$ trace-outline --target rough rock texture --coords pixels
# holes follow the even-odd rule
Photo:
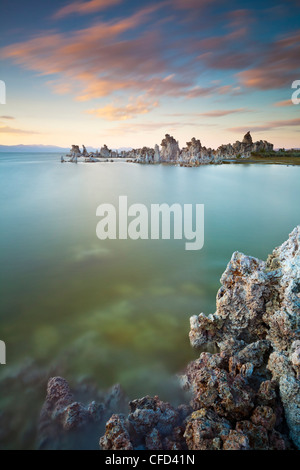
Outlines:
[[[300,310],[300,225],[290,235],[288,241],[273,251],[266,262],[235,252],[221,279],[222,286],[218,292],[216,313],[207,317],[202,314],[191,318],[190,340],[194,347],[211,349],[215,352],[202,352],[197,360],[190,363],[181,379],[183,387],[192,393],[190,406],[182,405],[175,409],[171,405],[162,402],[156,397],[147,397],[131,402],[129,416],[113,415],[106,425],[106,433],[100,440],[100,446],[104,449],[157,449],[224,450],[285,450],[300,447],[299,367],[300,363],[299,315]]]
[[[47,392],[47,396],[40,415],[38,430],[38,449],[64,449],[73,448],[75,443],[77,448],[94,448],[92,436],[96,436],[99,427],[104,427],[105,422],[114,411],[122,411],[126,409],[127,405],[127,400],[119,386],[115,386],[106,394],[99,394],[95,388],[85,387],[76,389],[76,395],[77,395],[89,400],[92,395],[97,398],[97,401],[92,401],[85,405],[80,401],[77,401],[70,389],[68,382],[61,377],[53,377],[48,381]]]
[[[169,403],[163,403],[156,395],[154,398],[147,396],[141,399],[135,400],[129,403],[130,411],[128,417],[121,415],[113,415],[107,423],[105,435],[100,438],[100,447],[104,450],[142,450],[147,449],[151,450],[160,449],[170,450],[187,449],[183,435],[184,431],[184,420],[191,411],[190,407],[185,405],[181,405],[177,408],[173,408]]]
[[[100,156],[106,158],[110,157],[111,151],[108,149],[107,145],[105,145],[101,148],[100,152]]]
[[[262,447],[272,448],[276,442],[281,446],[285,445],[278,431],[285,432],[287,423],[289,434],[295,445],[300,449],[300,383],[299,379],[300,313],[300,225],[290,235],[289,239],[269,256],[266,262],[235,252],[221,279],[222,286],[217,295],[217,308],[216,313],[207,317],[203,314],[191,318],[190,341],[194,347],[217,346],[221,352],[212,356],[202,352],[199,359],[189,365],[184,383],[194,391],[193,408],[209,407],[221,416],[240,422],[246,419],[252,423],[237,428],[238,432],[254,425],[267,431]],[[251,430],[247,433],[253,435],[258,431]],[[254,439],[248,436],[250,446]]]
[[[252,138],[250,132],[246,133],[242,141],[243,142],[237,141],[233,144],[222,145],[213,153],[217,158],[227,160],[225,159],[240,158],[249,158],[252,152],[264,152],[273,150],[273,144],[266,141],[258,141],[253,144]]]
[[[206,149],[206,147],[202,147],[200,141],[193,137],[190,142],[187,142],[187,147],[183,148],[180,153],[179,162],[183,166],[187,165],[188,166],[197,166],[202,164],[206,164],[214,162],[214,157],[212,153],[211,149]]]
[[[252,145],[253,141],[249,130],[245,135],[243,139],[242,144],[247,145]]]
[[[258,141],[253,143],[250,131],[244,137],[242,142],[237,141],[233,144],[222,145],[216,150],[202,146],[200,141],[194,137],[188,142],[186,147],[180,150],[178,143],[173,137],[167,133],[161,144],[161,154],[157,146],[153,149],[144,148],[129,152],[126,156],[135,158],[135,162],[140,163],[153,163],[164,162],[178,164],[181,166],[197,166],[205,164],[219,164],[224,160],[240,158],[249,158],[252,152],[263,152],[273,150],[273,145],[265,141]]]
[[[261,152],[268,152],[273,150],[273,144],[261,140],[253,143],[250,132],[247,132],[242,141],[237,141],[233,144],[222,145],[215,150],[202,146],[200,141],[194,137],[188,142],[186,147],[180,150],[178,142],[171,136],[167,133],[161,143],[161,152],[158,145],[153,148],[144,147],[139,149],[133,149],[125,151],[121,151],[120,157],[128,159],[126,161],[131,162],[148,164],[159,163],[168,163],[183,166],[197,166],[205,164],[218,164],[230,159],[245,158],[249,158],[252,152],[260,153]],[[72,158],[67,161],[77,163],[77,158],[86,157],[84,162],[98,162],[97,157],[108,158],[114,157],[115,158],[119,156],[117,152],[111,150],[105,145],[101,148],[100,153],[96,150],[95,152],[88,153],[84,145],[81,153],[78,145],[72,145],[71,152],[67,155]],[[60,161],[65,162],[63,156]]]
[[[161,159],[159,147],[156,143],[154,150],[154,161],[155,163],[159,163]]]
[[[136,158],[136,162],[139,163],[154,163],[155,150],[153,148],[143,147],[142,149],[138,149],[134,151],[134,154]]]
[[[80,156],[81,154],[81,153],[80,149],[78,145],[72,145],[70,152],[71,156]]]
[[[162,149],[161,150],[161,161],[166,162],[171,162],[178,161],[179,155],[180,155],[180,151],[178,143],[173,137],[168,134],[166,134],[164,139],[162,140],[161,145]]]

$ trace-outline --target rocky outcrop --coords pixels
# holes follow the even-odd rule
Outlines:
[[[233,144],[222,145],[216,150],[202,146],[200,140],[193,137],[190,142],[187,142],[186,147],[180,150],[178,143],[173,137],[167,134],[161,144],[161,151],[159,155],[158,145],[155,149],[139,149],[129,153],[128,156],[133,157],[137,163],[156,163],[163,162],[175,164],[182,166],[197,166],[205,164],[218,164],[225,160],[232,160],[242,158],[250,158],[253,152],[268,152],[273,150],[273,145],[265,141],[258,141],[253,143],[250,132],[247,132],[242,141],[237,141]]]
[[[164,162],[174,162],[178,161],[180,153],[179,145],[177,141],[171,136],[168,134],[166,134],[164,139],[162,140],[161,145],[161,161]]]
[[[114,386],[107,394],[100,393],[93,387],[83,386],[76,389],[74,395],[71,390],[67,381],[61,377],[53,377],[48,382],[46,399],[41,412],[38,427],[38,449],[63,449],[78,448],[95,448],[91,435],[96,435],[99,428],[104,428],[105,423],[111,414],[117,411],[121,412],[127,408],[127,400],[124,394],[118,385]],[[86,405],[81,401],[76,399],[75,395],[89,400],[92,395],[96,400],[89,401]],[[91,442],[86,442],[85,435],[89,438]]]
[[[250,147],[253,143],[253,141],[249,130],[245,135],[243,139],[242,144],[248,146],[246,145],[250,145]]]
[[[221,279],[221,287],[217,295],[217,309],[215,314],[207,316],[203,314],[191,317],[190,341],[193,347],[205,349],[197,360],[191,362],[181,378],[182,386],[192,394],[190,405],[182,405],[176,409],[154,397],[148,397],[130,402],[130,415],[113,415],[106,425],[106,434],[99,440],[102,449],[157,449],[222,450],[285,450],[300,446],[300,381],[300,348],[299,325],[300,303],[300,225],[290,235],[288,241],[273,251],[266,262],[235,252]]]
[[[158,163],[162,160],[161,159],[159,147],[156,143],[154,150],[154,163]]]
[[[99,154],[99,151],[88,153],[84,145],[82,153],[77,145],[72,146],[70,154],[71,158],[68,162],[75,162],[82,157],[84,162],[98,162],[97,157],[108,158],[126,158],[128,162],[132,161],[136,163],[152,164],[155,163],[164,163],[177,164],[181,166],[197,166],[205,164],[219,164],[226,160],[244,158],[250,158],[252,153],[263,153],[273,151],[273,145],[266,141],[261,140],[253,143],[250,132],[247,132],[241,142],[237,141],[233,144],[222,145],[215,150],[202,146],[200,141],[194,137],[186,144],[187,146],[180,150],[178,142],[167,133],[161,144],[161,152],[157,144],[154,148],[145,147],[138,149],[133,149],[126,151],[122,151],[120,156],[117,152],[110,150],[105,144],[101,149]],[[66,162],[62,156],[61,163]]]
[[[250,132],[247,132],[242,141],[243,142],[237,141],[233,144],[223,145],[218,148],[215,152],[215,156],[221,159],[244,158],[250,158],[253,151],[254,152],[268,152],[273,150],[273,144],[266,141],[258,141],[253,144],[252,138]]]
[[[100,152],[100,156],[104,158],[106,158],[110,157],[111,153],[112,152],[108,149],[107,145],[105,145],[101,148]]]
[[[133,152],[135,152],[136,162],[139,163],[154,163],[155,150],[152,148],[146,147],[141,148],[143,149],[138,149]]]
[[[220,416],[236,421],[236,425],[245,419],[256,426],[262,426],[263,418],[258,419],[259,413],[274,414],[271,421],[276,423],[274,431],[285,431],[285,425],[288,425],[289,434],[295,445],[300,449],[300,385],[299,378],[300,330],[300,225],[291,233],[288,241],[274,251],[265,262],[237,252],[233,254],[232,258],[221,279],[222,286],[217,295],[217,309],[215,314],[207,316],[203,314],[191,318],[190,340],[194,347],[218,347],[220,352],[212,356],[202,353],[199,360],[189,366],[185,379],[187,387],[193,390],[193,407],[199,409],[208,407]],[[269,446],[279,439],[278,434],[270,433],[270,429],[264,426],[268,432]],[[246,429],[251,425],[247,423]]]
[[[185,405],[181,405],[177,408],[172,407],[169,403],[163,403],[156,395],[154,398],[147,396],[141,399],[135,400],[129,403],[130,412],[127,418],[125,415],[113,415],[107,423],[105,435],[100,440],[100,447],[104,450],[158,450],[163,449],[172,450],[187,449],[183,435],[184,431],[184,421],[191,411],[190,407]]]
[[[77,156],[77,157],[81,156],[81,152],[79,146],[77,145],[72,145],[70,152],[71,156]]]

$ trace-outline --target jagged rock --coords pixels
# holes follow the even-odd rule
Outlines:
[[[70,389],[68,382],[63,377],[53,377],[48,381],[47,392],[47,396],[40,415],[38,430],[38,449],[57,449],[72,448],[75,441],[80,449],[86,446],[84,436],[96,431],[99,427],[103,427],[106,421],[113,411],[121,411],[125,409],[127,401],[119,386],[115,386],[107,394],[99,393],[93,388],[91,392],[87,386],[82,389],[75,390],[75,394],[89,396],[93,394],[97,396],[97,401],[92,401],[86,405],[76,399]]]
[[[159,163],[161,159],[159,147],[156,143],[154,150],[154,161],[155,163]]]
[[[149,164],[165,162],[182,166],[197,166],[205,164],[220,164],[225,160],[241,158],[250,158],[253,152],[270,152],[273,148],[273,144],[261,140],[253,143],[250,131],[244,137],[242,142],[237,141],[233,144],[221,145],[215,150],[202,146],[200,141],[194,137],[188,142],[186,147],[180,150],[178,142],[167,133],[161,144],[161,152],[156,144],[154,149],[152,148],[144,147],[140,149],[131,149],[127,151],[122,150],[120,156],[136,163],[144,163]],[[101,148],[100,153],[97,151],[89,154],[84,145],[82,153],[77,145],[72,145],[71,152],[66,156],[71,156],[70,162],[77,162],[77,158],[84,157],[86,162],[98,162],[98,155],[106,159],[119,156],[117,151],[112,151],[105,145]]]
[[[152,163],[154,162],[154,158],[155,150],[151,148],[145,147],[141,148],[143,149],[139,149],[135,152],[137,159],[137,161],[141,163]]]
[[[299,338],[300,248],[300,225],[291,233],[288,241],[273,251],[266,262],[235,252],[221,279],[222,286],[218,292],[216,314],[206,317],[202,314],[192,317],[190,337],[193,346],[215,348],[215,352],[202,352],[199,358],[189,364],[182,379],[183,386],[192,393],[191,406],[183,406],[176,409],[154,397],[147,397],[130,403],[131,411],[127,418],[113,416],[115,438],[111,436],[111,422],[101,442],[106,448],[117,449],[120,435],[129,449],[155,449],[226,450],[284,450],[293,448],[292,440],[299,449],[299,401],[300,397],[299,382],[299,356],[300,342]]]
[[[106,424],[106,432],[104,436],[100,440],[99,444],[103,450],[134,450],[131,442],[129,433],[128,428],[129,428],[128,421],[125,416],[121,414],[122,415],[112,415],[108,422]]]
[[[180,151],[178,143],[173,137],[168,134],[166,134],[164,139],[162,140],[161,147],[162,147],[161,152],[161,161],[166,162],[173,162],[178,160],[180,153]]]
[[[231,425],[229,421],[217,415],[213,410],[202,408],[194,412],[186,419],[186,427],[184,435],[189,450],[220,450],[222,447],[222,438],[229,435],[231,429]]]
[[[213,365],[201,354],[200,359],[188,367],[185,383],[190,385],[194,392],[193,406],[208,406],[222,416],[229,412],[231,419],[242,419],[236,414],[235,403],[230,400],[232,388],[237,378],[246,382],[240,388],[232,390],[232,395],[239,403],[239,391],[247,393],[247,385],[251,390],[248,403],[243,409],[246,416],[255,402],[268,403],[272,411],[265,407],[257,408],[252,417],[252,422],[267,429],[270,448],[270,433],[275,420],[279,428],[274,431],[284,430],[283,408],[290,435],[295,445],[300,449],[300,409],[299,352],[300,274],[300,225],[290,235],[288,241],[274,250],[266,262],[235,252],[221,279],[222,286],[217,295],[217,308],[216,313],[207,317],[202,314],[191,318],[190,340],[193,346],[216,345],[219,349],[219,365],[216,357]],[[229,400],[224,404],[224,391],[219,388],[224,386]],[[247,397],[242,394],[240,398],[241,402]],[[271,417],[267,425],[268,412]],[[282,438],[274,440],[282,443]]]
[[[235,430],[231,430],[229,434],[223,441],[223,450],[250,450],[250,447],[248,437],[244,434],[240,432]]]
[[[122,415],[113,415],[106,425],[106,433],[100,440],[100,445],[104,450],[108,449],[117,450],[125,447],[129,449],[181,449],[185,448],[185,441],[183,437],[183,430],[182,426],[185,419],[192,410],[186,406],[181,406],[176,409],[169,404],[161,401],[157,396],[153,397],[146,396],[146,397],[129,402],[130,412],[127,418]]]
[[[111,152],[108,148],[107,145],[105,145],[101,148],[100,152],[100,156],[104,158],[106,158],[110,157]]]
[[[254,143],[253,144],[251,150],[251,152],[269,152],[273,150],[273,144],[270,143],[266,141],[261,140]]]
[[[253,141],[252,140],[252,138],[249,130],[245,135],[243,139],[242,144],[247,145],[252,145]]]
[[[77,163],[77,159],[81,157],[82,156],[81,153],[80,149],[78,145],[72,145],[71,149],[70,150],[70,154],[66,156],[70,156],[71,157],[69,161],[69,162],[76,163]]]

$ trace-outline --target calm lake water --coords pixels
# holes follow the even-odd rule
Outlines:
[[[300,180],[300,167],[267,165],[228,165],[187,168],[160,165],[150,166],[125,163],[61,164],[59,154],[0,154],[0,190],[1,206],[0,219],[1,287],[0,339],[7,343],[7,366],[1,366],[1,375],[17,369],[28,358],[47,369],[64,362],[65,376],[69,381],[88,378],[103,389],[119,382],[131,398],[157,394],[162,398],[175,403],[179,398],[179,392],[173,376],[198,354],[188,345],[189,317],[200,312],[211,313],[215,311],[215,300],[220,278],[233,252],[237,250],[263,259],[277,246],[283,242],[294,227],[299,224]],[[153,203],[205,204],[205,244],[201,251],[185,251],[182,240],[116,240],[100,241],[96,236],[96,207],[102,203],[118,204],[119,195],[128,195],[128,203],[142,203],[149,207]],[[30,403],[22,412],[21,421],[27,421],[39,411],[40,403]],[[0,411],[21,398],[0,391]]]

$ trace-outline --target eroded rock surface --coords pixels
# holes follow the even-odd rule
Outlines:
[[[283,447],[282,439],[276,433],[278,429],[289,434],[295,445],[300,449],[300,391],[299,372],[300,264],[300,225],[290,235],[289,239],[269,256],[266,262],[235,252],[221,279],[221,287],[217,295],[217,308],[216,313],[207,317],[203,314],[191,318],[190,340],[194,347],[217,346],[221,352],[212,356],[202,353],[199,359],[189,365],[185,379],[186,385],[194,391],[193,406],[197,408],[208,407],[221,416],[240,421],[250,416],[251,426],[262,426],[268,431],[269,449],[278,440]],[[255,418],[258,414],[257,405],[272,407],[264,412],[273,413],[271,422],[278,426],[266,425],[266,421]],[[287,423],[288,430],[284,429]]]
[[[103,450],[144,450],[142,449],[157,450],[164,449],[168,450],[187,449],[184,436],[184,419],[191,413],[191,408],[185,405],[181,405],[177,408],[172,407],[169,403],[162,402],[156,395],[154,398],[147,396],[143,398],[135,400],[129,403],[130,411],[129,416],[121,415],[113,415],[107,423],[105,435],[100,440],[100,445]]]
[[[166,162],[173,162],[178,160],[180,152],[179,146],[178,142],[173,138],[175,137],[168,135],[170,134],[166,134],[164,139],[162,140],[161,145],[161,161]]]
[[[72,392],[67,381],[61,377],[53,377],[48,382],[46,399],[41,412],[38,427],[38,449],[48,449],[95,448],[95,438],[100,427],[104,428],[105,423],[109,417],[113,412],[123,412],[127,407],[127,400],[120,387],[116,384],[108,393],[99,393],[94,387],[88,386],[78,387]],[[76,397],[84,399],[87,403],[86,405]],[[92,396],[95,400],[90,401]]]
[[[212,350],[217,352],[202,352],[197,360],[191,362],[181,378],[183,387],[192,393],[191,405],[182,405],[176,409],[154,397],[148,397],[130,402],[130,415],[115,415],[107,422],[105,435],[99,440],[102,449],[158,449],[223,450],[282,450],[300,448],[300,433],[299,378],[300,356],[299,321],[300,307],[300,226],[293,230],[288,240],[271,254],[266,262],[235,252],[221,279],[221,287],[217,295],[217,312],[207,317],[203,314],[191,318],[190,340],[194,347]]]

